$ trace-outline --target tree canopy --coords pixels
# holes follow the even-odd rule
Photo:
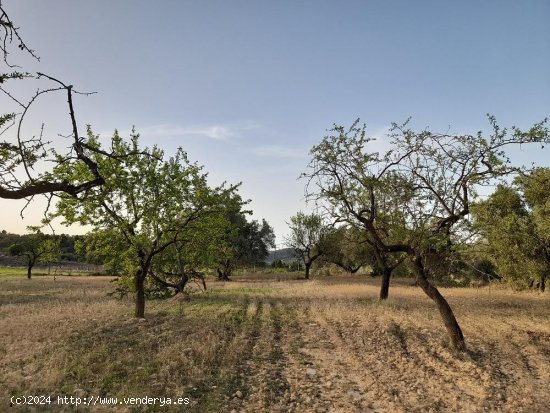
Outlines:
[[[217,270],[219,279],[228,280],[232,272],[236,267],[245,266],[263,265],[265,259],[268,255],[270,247],[275,248],[275,236],[272,228],[264,218],[260,224],[257,220],[248,221],[246,217],[247,211],[238,210],[240,211],[230,211],[226,217],[231,224],[220,243],[218,265]]]
[[[78,223],[92,226],[97,230],[107,230],[113,232],[127,253],[132,264],[126,271],[132,274],[133,287],[136,292],[136,317],[144,317],[146,282],[153,266],[159,267],[162,254],[174,254],[174,248],[179,248],[183,245],[192,245],[201,234],[222,233],[227,223],[225,216],[228,210],[241,208],[241,201],[236,192],[239,185],[223,185],[213,188],[208,185],[207,176],[199,165],[190,162],[185,152],[179,149],[175,155],[165,161],[163,152],[158,147],[139,149],[138,133],[133,132],[129,141],[124,141],[116,131],[110,142],[111,152],[106,154],[101,148],[99,138],[88,129],[88,142],[94,149],[93,158],[105,180],[104,185],[90,188],[82,200],[68,195],[61,195],[58,203],[55,216],[62,216],[67,224]],[[54,171],[54,176],[59,179],[79,182],[88,180],[91,173],[85,165],[73,165],[59,164]],[[208,254],[207,248],[203,253]]]
[[[463,334],[449,304],[428,279],[427,257],[434,253],[441,254],[452,250],[453,246],[462,242],[465,235],[464,226],[480,187],[494,183],[496,179],[518,172],[521,168],[512,165],[504,150],[512,145],[549,142],[549,135],[545,120],[525,131],[515,128],[501,129],[494,118],[490,117],[491,133],[486,137],[481,131],[475,135],[455,135],[434,133],[428,130],[414,132],[406,122],[401,125],[394,124],[389,135],[390,149],[383,153],[372,149],[372,140],[366,136],[366,127],[357,121],[348,129],[335,125],[332,135],[327,136],[311,150],[312,159],[304,176],[308,181],[306,189],[309,198],[321,205],[334,220],[348,223],[362,229],[376,248],[385,255],[408,255],[416,276],[417,283],[436,304],[441,314],[452,344],[457,349],[465,348]]]
[[[285,242],[287,246],[291,248],[295,251],[296,257],[300,259],[304,263],[305,269],[305,278],[309,280],[311,265],[324,253],[328,232],[328,227],[321,216],[315,213],[307,214],[299,211],[296,215],[291,217],[289,225],[290,233]]]
[[[550,217],[547,212],[550,198],[550,170],[546,168],[538,168],[530,172],[519,176],[514,180],[515,186],[501,185],[484,201],[478,202],[472,209],[474,220],[474,227],[479,233],[481,237],[479,244],[488,254],[495,266],[497,273],[506,280],[517,286],[523,287],[536,285],[544,292],[546,280],[550,274],[550,233],[548,229]]]

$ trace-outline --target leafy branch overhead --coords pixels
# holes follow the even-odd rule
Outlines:
[[[0,89],[12,106],[7,113],[0,114],[0,150],[0,198],[11,199],[31,199],[37,195],[47,195],[50,199],[55,194],[64,193],[77,198],[86,196],[88,190],[104,183],[104,178],[99,174],[98,167],[91,154],[98,149],[88,143],[87,136],[81,136],[79,129],[75,101],[75,96],[91,94],[76,91],[72,85],[57,78],[40,72],[34,74],[13,69],[19,67],[10,61],[14,42],[21,53],[25,53],[40,61],[33,50],[29,48],[22,38],[18,29],[0,2],[0,50],[3,55],[3,62],[6,67],[0,74]],[[68,141],[70,149],[65,153],[59,153],[52,144],[57,137],[48,137],[45,121],[35,135],[28,136],[28,118],[38,101],[55,94],[61,94],[66,100],[66,107],[60,107],[60,112],[68,112],[67,122],[71,133],[60,136]],[[76,181],[55,179],[50,165],[58,165],[85,166],[89,172],[86,180]],[[24,86],[20,83],[27,80],[40,81],[41,86],[31,97],[25,97]]]

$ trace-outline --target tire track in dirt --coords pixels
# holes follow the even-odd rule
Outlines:
[[[272,335],[270,359],[272,366],[272,374],[268,396],[267,405],[273,412],[273,408],[277,408],[277,410],[284,411],[288,403],[290,386],[284,374],[284,369],[287,359],[282,347],[283,323],[290,320],[283,320],[284,316],[289,318],[289,312],[285,310],[280,302],[272,302],[272,310],[270,314],[270,319],[272,327]]]
[[[252,356],[249,361],[250,365],[249,373],[247,377],[247,385],[250,391],[242,405],[242,411],[258,412],[257,411],[288,412],[289,390],[290,386],[283,373],[286,357],[282,348],[282,339],[283,317],[286,313],[280,304],[271,300],[263,305],[260,334],[257,341],[252,350]]]
[[[242,356],[238,364],[226,391],[227,406],[229,410],[241,411],[243,407],[243,399],[249,396],[251,390],[249,382],[249,378],[253,373],[252,360],[254,356],[254,352],[261,334],[262,328],[262,314],[264,310],[264,303],[260,300],[254,300],[246,305],[246,320],[249,326],[243,333],[246,334],[247,338],[241,352]]]
[[[190,386],[192,389],[191,397],[196,399],[197,403],[193,406],[193,410],[198,411],[203,411],[211,409],[214,405],[225,404],[222,400],[229,400],[225,393],[230,392],[235,386],[239,385],[240,376],[237,371],[228,373],[224,371],[227,364],[227,349],[234,340],[239,340],[239,334],[243,334],[248,318],[252,317],[252,331],[254,328],[255,315],[251,314],[250,307],[254,305],[250,303],[249,297],[245,297],[240,303],[240,308],[233,315],[229,307],[221,311],[217,312],[216,317],[224,322],[220,325],[222,334],[216,347],[215,357],[209,365],[209,374],[203,379],[194,383]]]
[[[296,309],[299,314],[296,318],[296,324],[289,327],[285,343],[293,342],[294,346],[286,346],[285,350],[289,358],[284,374],[291,385],[291,411],[302,412],[343,412],[368,412],[375,411],[369,400],[364,397],[362,368],[352,364],[344,357],[337,356],[340,350],[338,337],[325,326],[314,320],[310,306],[306,304]]]
[[[263,302],[259,314],[259,329],[257,339],[250,350],[250,357],[246,361],[247,367],[246,386],[249,392],[245,396],[240,411],[256,411],[264,406],[264,401],[266,390],[266,384],[269,378],[269,366],[266,359],[269,353],[269,339],[268,334],[270,329],[269,320],[269,316],[271,312],[271,303],[267,302]]]

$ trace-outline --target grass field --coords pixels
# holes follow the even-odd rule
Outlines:
[[[387,303],[377,302],[378,280],[361,277],[327,277],[310,281],[265,279],[258,277],[240,277],[229,283],[209,282],[209,292],[192,294],[190,301],[178,300],[148,301],[145,322],[133,319],[133,304],[130,298],[120,300],[106,294],[114,288],[108,277],[37,277],[31,281],[11,275],[0,277],[0,411],[45,411],[46,407],[9,408],[10,396],[45,395],[132,397],[188,397],[192,403],[184,407],[134,406],[130,405],[79,407],[77,411],[292,412],[547,412],[550,405],[550,295],[493,288],[469,289],[442,289],[463,328],[469,349],[468,354],[456,354],[446,345],[445,332],[434,306],[410,280],[394,280]],[[48,411],[76,411],[74,407],[52,405]]]

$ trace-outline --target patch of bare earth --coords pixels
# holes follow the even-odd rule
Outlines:
[[[468,341],[469,351],[463,355],[449,348],[439,316],[428,299],[416,288],[399,282],[392,290],[392,298],[384,304],[375,300],[377,287],[367,280],[355,279],[342,280],[321,280],[308,283],[295,283],[275,289],[273,296],[289,316],[281,330],[284,369],[269,360],[271,338],[264,327],[265,340],[261,339],[256,351],[262,354],[249,369],[255,391],[239,411],[276,411],[314,412],[546,412],[550,401],[547,390],[550,369],[549,346],[548,297],[536,294],[515,292],[499,289],[442,289],[456,311]],[[284,388],[275,404],[272,395],[264,390],[278,387]]]

